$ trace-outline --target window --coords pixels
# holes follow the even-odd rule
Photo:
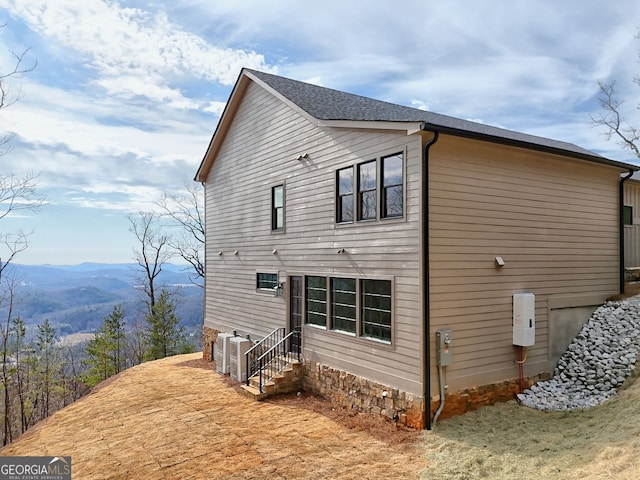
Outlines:
[[[268,289],[272,290],[277,286],[278,282],[278,277],[277,273],[256,273],[256,289]]]
[[[356,332],[356,314],[357,310],[356,303],[356,280],[349,278],[331,278],[331,329],[338,330],[355,334]]]
[[[376,219],[377,187],[377,166],[377,162],[375,160],[364,163],[358,165],[358,220],[367,220]]]
[[[308,276],[306,279],[306,285],[305,289],[306,297],[306,323],[326,327],[327,313],[327,298],[326,278],[317,276]]]
[[[389,156],[383,157],[381,170],[382,172],[382,217],[385,218],[403,216],[403,158],[401,153]]]
[[[336,332],[362,338],[379,340],[386,343],[392,343],[392,282],[388,280],[360,279],[352,278],[313,276],[305,276],[305,323],[318,326]]]
[[[340,223],[352,222],[354,218],[353,211],[353,167],[349,167],[344,169],[338,170],[337,175],[337,222]]]
[[[631,206],[625,206],[627,205],[623,206],[623,225],[628,226],[634,225],[633,224],[633,207]]]
[[[368,337],[390,342],[391,340],[391,282],[383,280],[373,280],[363,279],[360,282],[361,308],[361,322],[362,336]]]
[[[355,220],[360,221],[366,221],[393,218],[401,218],[404,214],[404,154],[400,152],[337,170],[336,179],[336,224],[351,223]],[[354,189],[354,171],[356,184]]]
[[[272,188],[272,230],[282,230],[284,227],[284,185],[279,185]]]

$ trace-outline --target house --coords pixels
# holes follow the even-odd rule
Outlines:
[[[358,410],[387,416],[415,427],[430,428],[434,420],[513,396],[522,386],[550,374],[558,357],[596,306],[621,289],[621,179],[635,167],[601,157],[578,146],[371,99],[244,68],[240,74],[195,178],[205,184],[207,248],[203,355],[211,360],[216,339],[220,331],[259,340],[278,328],[301,332],[304,387]]]
[[[640,278],[640,173],[634,173],[625,183],[624,188],[623,213],[624,235],[624,265],[627,270],[627,279],[637,282]]]

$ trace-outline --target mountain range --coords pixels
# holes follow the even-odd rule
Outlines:
[[[110,314],[115,305],[121,305],[125,311],[125,322],[144,321],[145,297],[142,289],[144,273],[138,264],[115,264],[83,263],[69,266],[11,264],[4,273],[4,279],[15,278],[14,297],[12,317],[20,316],[28,326],[42,323],[46,318],[57,330],[59,335],[93,331],[102,324],[104,317]],[[186,327],[188,333],[200,332],[203,316],[203,289],[193,283],[193,270],[182,265],[164,264],[156,282],[157,290],[164,288],[172,292],[172,298],[176,303],[176,314],[180,320],[180,325]],[[4,322],[8,313],[6,304],[0,310],[0,322]]]

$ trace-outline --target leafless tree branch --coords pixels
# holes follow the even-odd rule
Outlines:
[[[205,270],[204,256],[205,236],[204,193],[200,185],[193,185],[186,185],[186,194],[173,194],[165,193],[163,197],[157,204],[162,210],[165,217],[169,219],[172,227],[178,228],[179,232],[169,238],[169,245],[176,254],[193,267],[196,276],[190,280],[196,285],[203,287],[203,282]]]
[[[27,64],[27,55],[31,49],[26,49],[21,53],[10,52],[14,59],[13,68],[5,72],[0,72],[0,110],[8,107],[15,103],[22,98],[22,91],[19,85],[15,91],[10,84],[10,80],[14,78],[20,78],[25,74],[34,70],[37,65],[37,61]],[[12,135],[8,134],[0,137],[0,155],[6,154],[9,150],[8,145],[13,137]],[[6,25],[0,25],[1,29]]]
[[[161,273],[163,264],[167,263],[173,255],[169,248],[169,240],[167,235],[163,233],[159,223],[160,215],[154,212],[141,212],[137,215],[130,215],[127,217],[130,223],[130,230],[134,235],[138,241],[139,247],[134,249],[134,258],[139,266],[140,266],[144,276],[142,284],[143,291],[147,295],[149,311],[151,312],[156,303],[156,279]]]
[[[615,135],[619,140],[618,144],[625,148],[629,149],[638,157],[640,157],[640,150],[639,146],[640,132],[636,127],[627,124],[621,113],[621,107],[624,102],[617,98],[615,90],[615,81],[608,83],[599,81],[598,84],[600,92],[598,99],[600,105],[603,111],[599,114],[591,117],[593,123],[597,126],[606,127],[605,135],[608,140]]]

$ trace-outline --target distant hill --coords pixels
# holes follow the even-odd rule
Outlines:
[[[140,288],[142,271],[137,264],[114,264],[85,263],[77,265],[61,266],[11,264],[8,274],[17,280],[13,316],[20,316],[27,325],[39,324],[46,318],[57,328],[60,335],[80,332],[90,332],[96,329],[117,304],[121,304],[126,312],[125,321],[129,323],[136,319],[143,319],[143,293]],[[176,313],[190,333],[199,331],[203,317],[203,289],[192,283],[193,271],[179,265],[164,264],[156,284],[173,292],[177,304]],[[0,321],[6,317],[7,311],[0,309]]]

